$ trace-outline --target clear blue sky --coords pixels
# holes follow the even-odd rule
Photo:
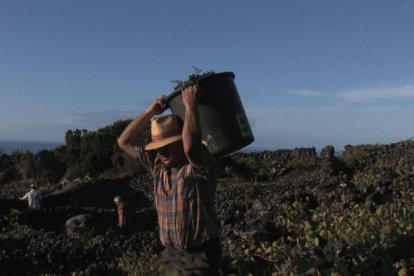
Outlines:
[[[132,118],[140,113],[158,95],[171,93],[175,84],[170,81],[185,78],[194,71],[193,67],[217,72],[232,71],[237,75],[235,81],[256,140],[250,147],[271,149],[333,145],[339,150],[346,144],[390,143],[414,137],[414,0],[388,0],[346,1],[326,0],[244,1],[240,0],[210,1],[179,0],[175,1],[55,0],[0,0],[0,139],[16,139],[43,141],[64,141],[64,134],[69,129],[82,129],[95,130],[110,124],[116,120]]]

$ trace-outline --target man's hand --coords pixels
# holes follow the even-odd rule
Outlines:
[[[150,114],[155,115],[159,115],[161,114],[168,108],[166,102],[166,96],[162,95],[161,95],[151,103],[147,110]]]
[[[191,85],[183,89],[182,92],[183,103],[185,107],[189,107],[189,108],[197,106],[200,100],[201,96],[200,90],[198,85],[196,84],[192,85]]]

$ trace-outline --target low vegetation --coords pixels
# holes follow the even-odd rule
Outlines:
[[[221,159],[223,170],[218,182],[216,205],[221,227],[221,239],[223,247],[223,273],[227,275],[408,275],[414,274],[414,141],[409,140],[389,145],[366,145],[347,147],[341,155],[335,157],[333,147],[327,147],[319,154],[312,148],[234,154]],[[112,145],[100,153],[109,157],[93,170],[93,177],[85,178],[86,171],[82,167],[95,164],[88,150],[96,153],[97,148],[87,146],[109,138],[107,131],[116,135],[115,126],[97,132],[73,132],[67,134],[67,144],[53,151],[19,158],[2,154],[1,171],[18,177],[22,182],[11,181],[1,185],[0,249],[0,268],[9,274],[31,272],[39,274],[92,275],[156,275],[158,256],[162,248],[158,240],[150,177]],[[34,176],[50,180],[40,185],[45,196],[43,209],[35,218],[28,212],[24,203],[16,200],[19,185]],[[116,219],[111,200],[115,193],[127,195],[135,211],[137,228],[130,233],[122,234],[116,232]],[[80,213],[94,214],[98,221],[69,235],[64,228],[65,220]],[[75,189],[70,188],[72,182],[57,187],[49,185],[70,171],[80,179]],[[32,167],[27,160],[32,160],[35,167],[42,165],[42,172],[21,174]],[[78,168],[67,155],[77,153],[83,165]],[[63,169],[55,177],[46,164],[55,165]],[[63,147],[74,151],[63,151]]]

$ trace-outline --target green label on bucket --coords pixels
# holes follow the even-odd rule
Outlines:
[[[250,126],[245,115],[246,114],[240,113],[236,115],[237,120],[239,125],[240,130],[243,138],[251,137],[252,135],[251,131]]]

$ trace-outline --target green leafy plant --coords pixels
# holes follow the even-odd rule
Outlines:
[[[177,83],[176,84],[173,90],[179,90],[184,88],[190,85],[195,84],[201,79],[215,74],[213,71],[202,72],[204,71],[198,68],[194,67],[192,68],[196,71],[195,72],[189,75],[187,79],[183,81],[181,80],[175,80],[171,82]]]

